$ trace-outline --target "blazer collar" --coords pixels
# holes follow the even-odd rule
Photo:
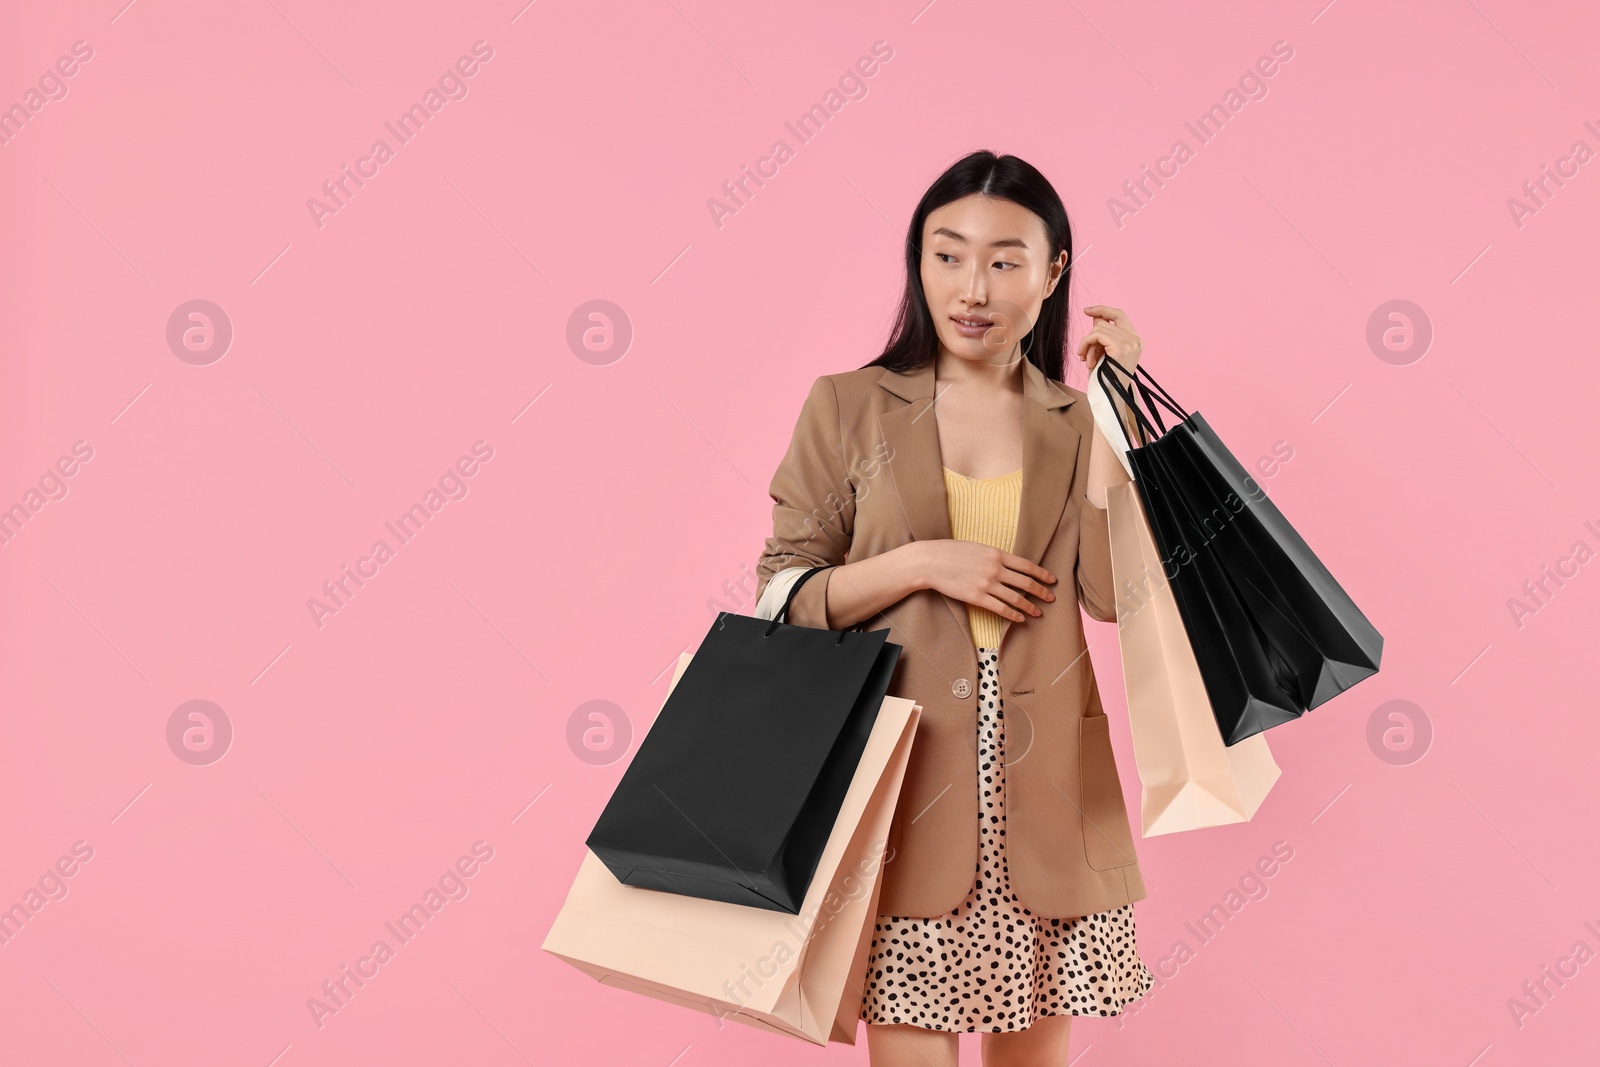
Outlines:
[[[1081,436],[1062,411],[1077,399],[1024,359],[1023,465],[1021,500],[1013,553],[1039,564],[1061,521],[1073,481]],[[878,385],[909,403],[885,411],[879,415],[880,430],[889,449],[888,463],[913,541],[945,539],[952,537],[934,404],[934,359],[909,372],[884,371]],[[972,644],[972,634],[966,605],[945,597],[952,621]],[[1073,575],[1057,574],[1057,603],[1076,603],[1067,595]],[[1001,642],[1012,626],[1006,619]]]

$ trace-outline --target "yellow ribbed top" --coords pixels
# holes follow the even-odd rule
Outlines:
[[[1013,551],[1022,489],[1022,469],[993,478],[972,478],[943,467],[951,531],[954,539],[982,543],[1007,552]],[[967,609],[975,648],[998,648],[1005,620],[992,610],[968,604]]]

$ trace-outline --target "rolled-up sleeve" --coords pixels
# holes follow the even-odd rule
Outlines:
[[[1111,563],[1108,514],[1107,509],[1095,506],[1085,497],[1080,497],[1080,539],[1075,571],[1075,581],[1079,602],[1092,619],[1104,622],[1116,622],[1115,587]]]
[[[817,377],[803,405],[787,452],[771,480],[773,535],[767,540],[757,568],[757,601],[774,576],[789,567],[829,567],[811,577],[794,594],[786,621],[798,625],[830,629],[826,611],[827,588],[834,568],[844,563],[851,545],[856,501],[845,461],[837,395],[833,382],[826,376]]]

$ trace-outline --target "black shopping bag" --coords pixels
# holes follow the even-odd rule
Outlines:
[[[1271,673],[1297,714],[1312,707],[1317,679],[1337,666],[1303,625],[1307,620],[1293,617],[1267,563],[1282,558],[1272,543],[1252,545],[1247,534],[1257,531],[1243,512],[1249,498],[1223,489],[1211,494],[1213,470],[1179,445],[1184,443],[1173,430],[1172,448],[1166,454],[1168,483],[1179,486],[1187,520],[1185,528],[1193,535],[1186,543],[1195,551],[1214,555],[1213,565],[1228,579],[1235,594],[1248,611],[1255,630],[1262,635],[1262,645]]]
[[[797,914],[871,732],[902,648],[887,640],[889,629],[833,631],[783,622],[797,589],[822,567],[814,567],[795,582],[781,611],[771,620],[720,612],[622,777],[586,843],[623,884]]]
[[[1206,659],[1197,654],[1223,737],[1229,745],[1313,708],[1379,670],[1383,638],[1198,412],[1185,412],[1143,367],[1147,383],[1132,375],[1126,385],[1103,364],[1098,372],[1109,397],[1113,388],[1134,412],[1143,445],[1128,449],[1142,501],[1165,516],[1165,542],[1154,515],[1151,520],[1192,642],[1197,629],[1218,626],[1228,631],[1235,662],[1215,661],[1208,675]],[[1167,431],[1157,405],[1166,407],[1181,420]],[[1143,395],[1150,419],[1133,399],[1133,385]],[[1225,698],[1220,705],[1212,688],[1214,679]],[[1126,375],[1127,371],[1108,356],[1106,361]]]
[[[1182,419],[1165,435],[1173,438],[1173,456],[1178,479],[1194,511],[1216,513],[1220,509],[1239,512],[1237,521],[1220,524],[1212,546],[1236,580],[1240,592],[1272,634],[1290,676],[1285,684],[1308,711],[1379,670],[1383,638],[1199,413],[1186,413],[1145,370],[1144,374],[1159,396],[1139,382],[1147,401],[1157,401]]]
[[[1218,516],[1194,514],[1188,506],[1166,456],[1151,443],[1129,453],[1136,489],[1143,505],[1223,741],[1229,745],[1303,714],[1282,683],[1287,673],[1269,638],[1216,553],[1205,550],[1205,535]]]

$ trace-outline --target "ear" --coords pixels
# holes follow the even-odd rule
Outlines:
[[[1064,248],[1049,266],[1048,278],[1043,298],[1048,299],[1059,282],[1064,273],[1067,261],[1067,253]]]

